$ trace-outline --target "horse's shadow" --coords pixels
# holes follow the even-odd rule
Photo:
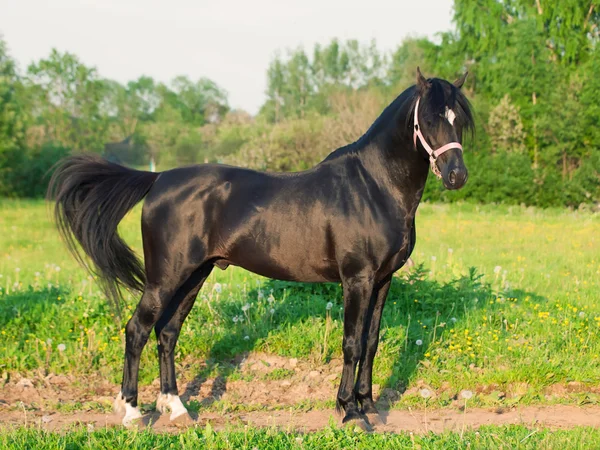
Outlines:
[[[381,395],[377,404],[381,411],[386,411],[406,389],[421,364],[427,364],[430,360],[431,344],[454,328],[469,313],[498,296],[490,284],[482,282],[482,277],[471,268],[468,275],[457,277],[448,282],[442,283],[431,278],[422,265],[409,272],[400,272],[394,277],[382,318],[379,349],[374,368],[375,381],[387,395]],[[326,363],[333,357],[341,357],[341,341],[343,326],[343,298],[340,284],[322,284],[295,283],[270,280],[261,286],[248,292],[246,298],[255,299],[269,295],[278,300],[277,313],[273,316],[271,327],[254,327],[249,334],[247,328],[232,323],[231,331],[212,345],[205,369],[198,372],[182,394],[182,400],[187,401],[199,395],[202,385],[211,374],[215,377],[209,393],[194,409],[202,409],[219,400],[227,389],[227,381],[240,367],[248,351],[260,349],[273,331],[280,332],[282,327],[289,329],[309,320],[319,320],[325,323],[328,315],[333,322],[337,322],[327,348],[321,356],[321,362]],[[284,353],[288,356],[302,358],[308,357],[302,347],[295,346]],[[511,295],[518,297],[532,294],[512,290]],[[246,351],[241,354],[236,350],[244,339]],[[390,368],[386,373],[378,373],[378,365]],[[319,342],[308,342],[304,347],[313,348]]]

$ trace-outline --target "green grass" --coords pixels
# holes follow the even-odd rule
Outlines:
[[[575,381],[586,385],[599,383],[598,356],[600,352],[600,306],[597,299],[600,286],[600,216],[589,213],[500,206],[422,205],[417,216],[417,245],[412,259],[421,266],[410,275],[400,274],[394,280],[382,322],[382,338],[375,369],[375,383],[396,389],[412,388],[423,382],[436,392],[429,405],[444,406],[451,404],[453,396],[464,388],[480,393],[469,404],[480,405],[542,403],[598,403],[594,393],[576,392],[556,398],[547,395],[547,386]],[[123,320],[119,319],[88,276],[69,255],[51,223],[45,202],[0,201],[0,374],[66,373],[84,376],[98,376],[120,383],[123,353],[123,326],[138,300],[130,298],[123,307]],[[227,362],[235,355],[254,350],[322,363],[341,355],[342,323],[342,292],[337,284],[310,285],[272,281],[232,267],[226,271],[213,271],[182,331],[176,359],[187,367],[179,378],[212,375],[239,376],[236,368]],[[139,206],[123,222],[121,229],[127,241],[140,252]],[[159,375],[154,343],[143,354],[140,383],[148,384]],[[393,407],[401,408],[424,403],[414,388]],[[290,374],[276,371],[271,379],[283,379]]]
[[[17,450],[24,449],[56,450],[61,449],[166,449],[170,448],[189,449],[256,449],[266,450],[311,449],[391,449],[395,450],[406,449],[502,449],[511,450],[568,448],[569,449],[590,449],[599,448],[600,430],[589,428],[579,428],[567,431],[561,430],[553,431],[516,426],[496,427],[492,426],[482,427],[479,431],[447,432],[440,434],[415,435],[406,433],[392,434],[374,434],[356,433],[351,430],[330,427],[318,432],[307,434],[270,429],[257,429],[253,428],[233,429],[216,433],[209,427],[189,429],[179,434],[161,434],[150,431],[131,431],[116,429],[106,429],[90,432],[85,427],[59,434],[28,428],[23,428],[0,433],[0,447]]]

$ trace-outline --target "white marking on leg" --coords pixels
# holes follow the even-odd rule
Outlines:
[[[133,421],[142,417],[142,415],[138,407],[134,407],[129,403],[127,403],[124,397],[120,391],[113,404],[113,409],[115,413],[120,413],[125,412],[125,415],[122,421],[122,424],[127,427],[131,425]]]
[[[116,413],[120,413],[125,411],[125,406],[126,402],[124,397],[120,391],[113,403],[113,411]]]
[[[172,411],[171,412],[170,419],[171,421],[184,414],[187,414],[188,412],[178,396],[170,394],[164,394],[160,393],[157,399],[156,407],[159,412],[164,413],[168,410]]]
[[[456,116],[453,110],[447,107],[446,106],[445,114],[445,118],[447,119],[451,126],[453,126],[454,121],[456,117]]]
[[[123,423],[124,426],[130,426],[134,420],[138,419],[142,417],[142,415],[138,407],[134,407],[130,404],[126,402],[126,413],[122,423]]]

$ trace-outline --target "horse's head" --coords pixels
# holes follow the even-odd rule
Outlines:
[[[468,172],[463,160],[462,147],[462,141],[463,131],[473,128],[473,120],[470,109],[469,102],[460,90],[466,78],[467,73],[453,83],[439,79],[426,79],[417,67],[417,80],[415,105],[413,115],[413,139],[416,150],[422,152],[424,157],[430,160],[431,169],[437,176],[442,178],[444,185],[447,189],[458,189],[464,186],[468,177]]]

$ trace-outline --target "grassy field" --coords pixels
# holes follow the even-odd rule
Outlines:
[[[113,429],[90,432],[84,429],[61,434],[28,429],[21,429],[0,435],[0,447],[18,450],[33,449],[46,449],[50,450],[67,449],[165,449],[169,448],[190,449],[250,449],[273,450],[306,449],[334,450],[343,449],[379,449],[383,450],[416,449],[429,450],[450,449],[502,449],[506,450],[525,449],[541,450],[562,448],[588,450],[596,447],[592,444],[600,442],[600,430],[581,428],[567,431],[531,430],[522,426],[486,427],[476,432],[431,434],[423,436],[408,434],[378,434],[368,435],[332,427],[321,432],[308,434],[286,433],[270,429],[248,429],[216,433],[209,428],[188,430],[178,435],[117,430]]]
[[[466,389],[474,393],[469,406],[502,406],[557,403],[592,404],[600,403],[599,384],[600,326],[600,216],[587,213],[500,206],[448,205],[421,205],[417,218],[417,244],[413,257],[416,266],[411,273],[400,272],[394,280],[382,322],[382,337],[374,373],[378,386],[406,392],[391,408],[452,407],[456,394]],[[72,373],[82,377],[99,376],[116,383],[120,381],[123,353],[123,327],[137,300],[130,297],[122,307],[122,318],[106,303],[92,280],[68,254],[49,220],[48,208],[43,202],[5,201],[0,202],[0,375],[6,380],[21,375]],[[176,360],[185,362],[186,372],[177,375],[189,379],[199,375],[241,378],[240,369],[230,363],[233,356],[252,351],[301,359],[319,365],[341,356],[342,298],[339,285],[310,285],[271,281],[235,268],[212,273],[182,331]],[[134,248],[140,251],[139,206],[122,223],[121,232]],[[143,353],[140,383],[149,384],[159,375],[154,344]],[[512,443],[525,430],[495,430]],[[434,447],[437,439],[455,439],[450,434],[419,443],[423,448]],[[36,439],[30,432],[20,432],[1,439]],[[334,398],[326,405],[299,403],[298,408],[333,406]],[[206,407],[222,410],[241,406],[215,404]],[[287,437],[279,436],[272,448],[282,448]],[[112,432],[93,435],[100,442]],[[424,387],[432,394],[426,399],[422,397]],[[268,432],[252,431],[254,438]],[[285,370],[276,376],[286,378]]]

